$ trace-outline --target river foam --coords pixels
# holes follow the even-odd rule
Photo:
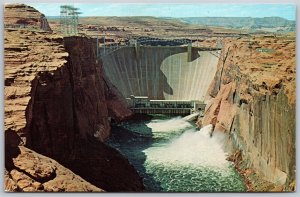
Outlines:
[[[191,128],[192,126],[192,124],[184,120],[180,117],[176,117],[171,119],[165,120],[155,119],[150,122],[151,123],[145,124],[150,128],[151,128],[153,133],[160,132],[170,132],[179,131],[187,128]]]
[[[144,179],[144,183],[147,191],[161,191],[184,192],[194,192],[245,191],[245,187],[241,177],[234,169],[231,163],[226,160],[227,155],[222,148],[223,142],[224,134],[219,133],[212,135],[212,125],[208,125],[199,130],[192,124],[179,117],[171,118],[160,117],[155,116],[152,120],[144,122],[142,121],[134,124],[130,123],[126,124],[126,129],[131,130],[135,133],[144,133],[143,129],[151,130],[152,134],[147,146],[141,146],[147,142],[142,140],[149,140],[149,138],[143,138],[139,140],[130,139],[121,146],[119,150],[125,155],[141,174]],[[137,162],[137,155],[143,156],[141,160]],[[123,143],[120,138],[119,142]]]
[[[174,165],[203,166],[211,168],[216,168],[225,170],[228,169],[229,162],[226,159],[227,154],[222,150],[222,146],[212,137],[210,137],[212,126],[208,125],[203,128],[199,131],[193,128],[186,131],[180,136],[171,141],[170,143],[162,147],[151,147],[145,150],[144,152],[147,156],[149,162],[154,163],[160,163],[166,165]],[[181,122],[183,120],[176,120],[178,124],[183,125]]]

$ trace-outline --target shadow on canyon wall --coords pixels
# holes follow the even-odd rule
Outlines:
[[[95,52],[95,44],[92,39],[77,37],[69,37],[64,39],[65,48],[69,55],[66,64],[52,73],[48,72],[42,72],[32,81],[31,98],[30,102],[26,110],[26,131],[27,137],[26,146],[39,153],[54,159],[80,176],[92,184],[106,191],[117,192],[122,192],[143,191],[142,181],[135,169],[129,164],[128,160],[117,151],[105,145],[103,142],[110,134],[110,127],[108,117],[114,117],[122,119],[131,113],[127,106],[112,88],[107,87],[107,83],[104,78],[104,72],[100,63],[96,61]],[[114,105],[108,104],[114,101]]]

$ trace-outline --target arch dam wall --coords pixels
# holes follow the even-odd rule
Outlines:
[[[191,54],[188,53],[187,47],[173,46],[140,46],[138,47],[125,47],[118,50],[103,57],[102,59],[106,75],[125,97],[132,95],[147,96],[151,99],[185,100],[204,100],[208,87],[216,72],[218,60],[219,58],[210,53],[210,49],[192,48]],[[189,57],[191,61],[187,61]]]

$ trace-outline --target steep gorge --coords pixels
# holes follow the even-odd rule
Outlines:
[[[50,33],[49,29],[40,32],[26,29],[5,29],[5,121],[6,161],[5,179],[8,191],[143,191],[142,181],[134,169],[120,153],[102,143],[110,134],[110,119],[117,122],[131,116],[123,97],[131,94],[148,96],[154,99],[209,99],[204,118],[198,120],[199,126],[214,124],[215,130],[228,133],[228,150],[237,153],[231,158],[247,177],[257,173],[276,186],[280,186],[280,191],[294,190],[295,178],[295,42],[283,39],[258,37],[251,41],[244,39],[225,39],[220,60],[207,51],[197,51],[192,63],[187,61],[186,47],[160,48],[145,47],[136,52],[134,48],[119,51],[106,57],[100,63],[95,57],[95,40],[84,37],[70,37],[64,38]],[[252,187],[249,191],[269,191],[273,188]],[[259,48],[272,48],[276,52],[270,53],[259,52]],[[36,171],[43,171],[37,176],[32,175]],[[42,14],[36,16],[43,18]],[[74,182],[65,181],[70,179]]]

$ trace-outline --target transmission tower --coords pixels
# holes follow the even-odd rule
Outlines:
[[[79,14],[81,14],[81,12],[77,11],[80,9],[75,7],[71,5],[63,5],[61,6],[60,7],[61,11],[60,12],[60,21],[61,33],[66,36],[75,35],[79,34],[78,33]]]

